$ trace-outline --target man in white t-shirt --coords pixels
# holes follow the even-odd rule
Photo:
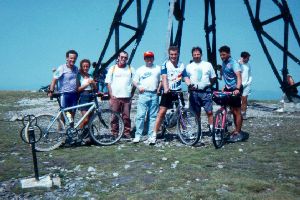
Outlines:
[[[202,49],[199,47],[193,47],[192,52],[193,62],[187,65],[184,73],[186,73],[188,77],[185,77],[185,81],[188,86],[190,94],[189,98],[190,108],[195,112],[198,117],[200,117],[201,111],[202,106],[206,112],[208,119],[210,133],[213,127],[213,121],[212,92],[211,87],[216,79],[216,75],[211,63],[201,60],[202,54]]]
[[[110,105],[112,110],[121,114],[121,116],[124,122],[124,135],[127,139],[131,139],[130,133],[131,129],[130,111],[131,109],[131,100],[134,94],[135,88],[132,83],[132,79],[134,75],[134,68],[128,65],[127,66],[128,54],[126,51],[121,51],[118,57],[118,63],[110,67],[107,73],[105,81],[107,85],[110,97]],[[112,124],[112,134],[118,132],[118,122],[116,117],[113,117],[111,122]]]
[[[144,65],[137,69],[133,81],[133,83],[139,92],[139,99],[137,105],[136,124],[136,128],[135,137],[133,141],[135,143],[139,142],[144,129],[146,113],[148,113],[147,121],[148,125],[148,131],[147,129],[148,137],[147,143],[150,143],[153,133],[152,129],[153,129],[157,114],[158,110],[158,100],[157,89],[160,82],[161,67],[153,64],[154,58],[154,53],[150,51],[144,52],[144,57],[145,65]]]
[[[246,113],[247,107],[247,103],[248,95],[252,94],[251,93],[251,87],[252,81],[251,68],[249,63],[250,55],[248,52],[244,51],[245,52],[241,52],[241,58],[239,61],[239,63],[241,67],[242,82],[243,90],[241,100],[241,107],[242,117],[243,119],[247,119]]]
[[[182,81],[182,78],[186,76],[183,73],[185,67],[183,63],[179,61],[178,62],[179,54],[179,48],[175,46],[170,46],[168,50],[169,55],[169,59],[162,65],[161,73],[162,79],[162,84],[164,91],[161,97],[160,103],[159,106],[160,106],[153,131],[153,136],[150,140],[150,144],[154,145],[156,142],[156,136],[159,129],[167,111],[167,109],[172,108],[172,103],[174,100],[178,100],[178,96],[173,94],[172,92],[176,91],[180,91],[182,89],[181,85]],[[184,100],[182,94],[181,95],[180,100],[184,106]]]

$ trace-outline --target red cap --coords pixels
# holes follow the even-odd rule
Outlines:
[[[154,57],[154,53],[150,51],[146,51],[144,54],[144,58],[149,57]]]

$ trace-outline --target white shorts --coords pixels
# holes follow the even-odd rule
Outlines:
[[[248,86],[243,87],[243,91],[242,96],[247,96],[251,94],[251,88],[248,84]]]

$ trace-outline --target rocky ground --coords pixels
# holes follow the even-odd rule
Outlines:
[[[167,199],[298,199],[300,195],[299,187],[300,183],[299,162],[300,112],[278,112],[282,105],[276,102],[263,102],[251,101],[248,110],[248,119],[244,121],[244,130],[251,135],[247,142],[226,145],[221,150],[215,150],[212,145],[210,137],[204,136],[202,141],[194,147],[188,147],[182,144],[175,137],[168,140],[159,140],[157,145],[150,147],[142,143],[135,145],[126,141],[122,141],[115,145],[107,147],[95,146],[85,146],[73,148],[61,148],[55,151],[37,154],[41,174],[61,178],[61,184],[50,189],[21,189],[19,180],[30,177],[33,175],[31,156],[28,146],[22,143],[18,137],[18,131],[22,124],[16,120],[27,114],[54,113],[57,109],[57,104],[41,96],[37,98],[26,94],[9,99],[12,103],[1,103],[0,112],[2,119],[0,127],[0,142],[1,146],[0,163],[0,199]],[[207,132],[207,123],[206,118],[203,114],[202,121],[203,132]],[[135,101],[132,112],[134,119]],[[1,99],[9,98],[2,94]],[[104,102],[102,106],[108,106]],[[219,107],[214,106],[214,110]]]

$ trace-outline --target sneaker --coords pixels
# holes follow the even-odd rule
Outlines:
[[[133,139],[133,143],[139,143],[140,141],[140,137],[136,137]]]
[[[228,142],[233,142],[231,143],[239,142],[243,140],[243,137],[241,133],[233,133],[235,134],[231,134],[228,140]]]
[[[126,133],[122,136],[125,140],[130,141],[131,141],[132,138],[130,134],[128,133],[129,134]]]
[[[215,135],[215,140],[218,141],[220,141],[221,140],[221,136],[218,134]]]
[[[148,139],[146,142],[147,143],[150,145],[155,145],[156,143],[156,137],[154,136],[152,136],[149,138]]]

